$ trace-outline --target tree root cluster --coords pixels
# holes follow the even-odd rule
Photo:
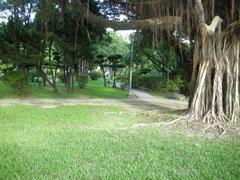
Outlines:
[[[187,114],[172,121],[168,122],[164,122],[163,125],[170,127],[174,127],[177,129],[186,128],[190,128],[203,134],[212,134],[219,137],[231,136],[240,135],[240,128],[238,128],[236,124],[231,123],[228,119],[224,114],[218,115],[215,114],[211,112],[208,112],[204,117],[199,120],[199,117],[192,113],[187,113]]]
[[[133,125],[132,128],[162,128],[160,127],[167,129],[167,132],[179,132],[188,135],[193,136],[197,135],[203,137],[219,137],[217,138],[240,136],[240,128],[238,128],[236,124],[234,124],[230,121],[228,119],[224,114],[216,115],[215,113],[209,112],[202,118],[201,118],[192,112],[189,112],[185,114],[173,114],[166,112],[165,113],[157,111],[152,111],[146,112],[140,114],[145,120]]]

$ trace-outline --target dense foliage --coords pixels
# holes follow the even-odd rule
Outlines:
[[[102,76],[100,72],[96,71],[92,71],[89,75],[92,81],[93,80],[99,80]]]
[[[157,70],[159,73],[156,78],[166,80],[174,79],[177,72],[178,59],[172,48],[164,41],[154,48],[150,48],[151,40],[143,33],[138,32],[132,35],[133,42],[128,43],[121,37],[115,33],[107,33],[104,27],[97,27],[86,19],[79,18],[79,12],[74,1],[67,1],[63,4],[57,1],[37,1],[31,0],[29,1],[9,1],[1,3],[1,9],[6,18],[0,28],[0,69],[2,75],[11,72],[30,72],[32,76],[31,81],[38,84],[39,87],[50,85],[54,92],[58,93],[57,81],[63,83],[67,92],[73,92],[75,88],[85,88],[87,81],[89,75],[91,79],[98,79],[102,77],[106,86],[111,82],[113,87],[116,87],[116,81],[120,82],[122,88],[128,87],[129,69],[130,61],[132,54],[134,57],[134,71],[140,71],[146,69]],[[102,10],[108,6],[114,11],[114,4],[106,4],[94,1],[90,1],[89,7],[91,11],[98,15],[101,9],[103,15],[111,16]],[[148,88],[152,90],[160,90],[156,86],[160,87],[161,83],[154,80],[154,79],[149,82]],[[99,67],[102,72],[102,76],[94,71]],[[11,77],[7,84],[19,84],[14,81],[10,83]],[[115,15],[124,11],[115,11]],[[133,44],[133,53],[131,50]],[[143,88],[145,83],[142,83]]]
[[[13,88],[14,92],[18,95],[24,95],[27,91],[27,85],[30,78],[30,74],[27,72],[17,71],[13,71],[5,74],[2,78],[3,82]]]

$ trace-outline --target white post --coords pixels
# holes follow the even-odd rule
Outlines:
[[[129,75],[130,73],[129,80],[129,89],[128,96],[132,96],[132,91],[131,93],[132,87],[132,73],[133,71],[132,70],[133,66],[132,68],[133,64],[133,49],[134,41],[134,37],[132,37],[132,41],[130,42],[132,42],[131,51],[131,57],[130,64],[130,68]]]

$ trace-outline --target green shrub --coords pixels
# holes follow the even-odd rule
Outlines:
[[[138,88],[139,83],[137,82],[139,82],[139,78],[140,76],[138,72],[133,72],[132,77],[132,87],[134,88]]]
[[[13,71],[9,72],[2,77],[2,79],[4,83],[12,88],[16,94],[20,96],[26,94],[27,90],[27,85],[28,81],[30,78],[30,74],[28,72],[18,71]]]
[[[179,92],[182,87],[183,87],[184,83],[184,81],[179,77],[175,78],[177,79],[166,81],[166,85],[165,87],[166,91],[171,92]]]
[[[161,77],[159,75],[145,74],[146,75],[141,75],[140,77],[136,79],[136,83],[135,81],[137,87],[140,87],[149,89],[153,91],[157,91],[161,89],[163,83]]]
[[[147,74],[139,75],[138,73],[134,73],[133,76],[133,88],[143,88],[148,89],[154,91],[159,91],[172,92],[176,92],[180,91],[180,88],[183,87],[183,80],[180,79],[182,78],[177,78],[173,80],[168,80],[164,79],[158,75],[154,74]]]
[[[140,75],[142,75],[150,73],[152,70],[151,68],[144,68],[139,70],[136,72]]]
[[[65,77],[63,72],[58,72],[57,75],[58,79],[63,83],[65,83]]]
[[[129,77],[128,77],[124,75],[121,75],[117,76],[116,80],[121,83],[121,89],[123,89],[129,85]]]
[[[99,72],[97,71],[93,71],[89,73],[89,75],[92,81],[93,80],[99,80],[102,76],[103,75]]]
[[[165,91],[166,90],[168,92],[175,92],[179,90],[179,88],[175,81],[173,80],[168,80],[170,81],[166,81]]]
[[[76,79],[78,83],[78,87],[81,89],[85,88],[87,84],[88,80],[88,76],[78,76]]]
[[[32,70],[30,71],[29,71],[31,78],[32,83],[33,82],[37,82],[38,76],[38,74],[36,70]]]
[[[179,76],[174,79],[176,80],[174,80],[177,86],[180,87],[184,86],[184,82],[182,78]]]

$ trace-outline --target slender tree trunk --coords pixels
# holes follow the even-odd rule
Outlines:
[[[71,78],[72,74],[71,76],[72,72],[72,71],[71,67],[68,68],[67,77],[67,92],[70,93],[71,91]]]
[[[51,79],[52,83],[51,83],[54,88],[54,92],[59,92],[55,90],[58,88],[56,86],[56,73],[55,75],[54,70],[51,60],[52,62],[52,48],[53,42],[51,39],[49,45],[48,55],[50,66]]]
[[[113,78],[113,88],[116,88],[116,71],[118,70],[114,69]]]
[[[237,4],[238,6],[237,2],[238,4],[237,0],[231,0],[231,20],[233,21],[237,20],[238,16],[238,9]]]
[[[48,78],[46,74],[44,72],[41,67],[37,66],[37,71],[38,73],[46,83],[47,81],[53,89],[54,92],[57,93],[59,92],[56,86],[56,84],[52,83]]]
[[[107,87],[106,80],[106,76],[104,66],[101,66],[102,71],[103,75],[104,83],[104,87]]]
[[[71,83],[71,93],[75,92],[74,91],[75,81],[75,77],[74,72],[72,72]]]
[[[64,82],[65,91],[67,91],[67,71],[65,65],[63,71],[64,74],[62,75],[64,75],[63,80],[64,81],[63,84]]]

